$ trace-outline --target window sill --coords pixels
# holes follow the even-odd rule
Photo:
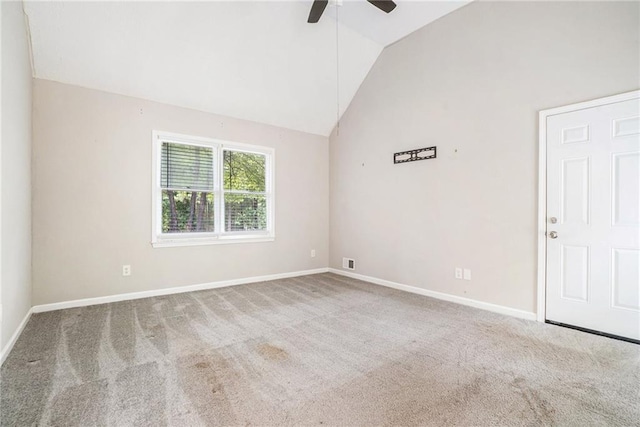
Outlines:
[[[174,247],[197,246],[209,245],[230,244],[253,243],[270,242],[275,240],[275,236],[269,235],[271,236],[242,236],[224,237],[208,239],[202,238],[195,238],[191,239],[187,238],[175,239],[164,239],[153,242],[151,244],[153,248]]]

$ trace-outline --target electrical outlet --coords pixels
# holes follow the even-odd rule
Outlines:
[[[464,270],[464,275],[463,273],[464,280],[471,280],[471,270],[466,268]]]
[[[462,279],[463,277],[463,273],[462,268],[455,268],[455,278],[458,279]]]
[[[316,253],[315,249],[312,249],[310,253],[310,255],[313,259],[316,255]]]
[[[122,275],[125,276],[130,276],[131,274],[131,266],[129,265],[123,265],[122,268]]]

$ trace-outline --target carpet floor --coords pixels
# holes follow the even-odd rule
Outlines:
[[[555,326],[518,319],[386,288],[328,273],[225,288],[34,314],[1,369],[0,390],[1,426],[53,425],[57,426],[340,425],[414,425],[509,426],[558,425],[579,426],[612,425],[627,426],[640,425],[640,346]]]

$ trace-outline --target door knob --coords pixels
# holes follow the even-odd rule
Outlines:
[[[556,231],[553,231],[549,232],[549,237],[552,239],[556,239],[558,237],[558,233]]]

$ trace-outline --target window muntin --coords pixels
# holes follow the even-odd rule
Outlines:
[[[272,178],[273,150],[268,148],[187,136],[154,132],[154,168],[153,225],[152,245],[157,246],[174,246],[194,244],[227,243],[240,240],[245,241],[273,240],[273,185]]]

